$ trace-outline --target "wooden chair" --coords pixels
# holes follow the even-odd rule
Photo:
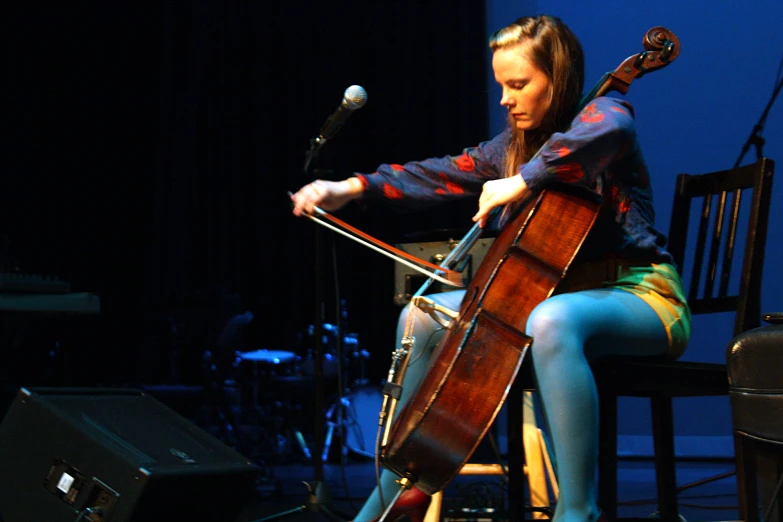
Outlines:
[[[774,164],[770,159],[763,158],[754,163],[734,169],[703,174],[680,174],[677,178],[668,246],[683,277],[693,315],[734,311],[734,335],[759,326],[761,285]],[[676,397],[712,396],[728,395],[728,375],[725,363],[687,362],[687,349],[681,361],[628,357],[614,357],[602,359],[593,365],[599,392],[600,415],[598,501],[609,520],[617,520],[617,397],[641,397],[650,399],[659,516],[661,520],[676,522],[679,516],[676,476],[672,400]],[[512,387],[508,400],[508,449],[510,494],[509,519],[522,520],[525,510],[523,490],[525,456],[522,440],[522,393],[535,388],[529,375],[520,374]],[[742,196],[747,193],[751,197],[744,247],[740,252],[736,250]],[[692,206],[698,201],[702,201],[695,244],[687,243]],[[735,291],[730,284],[735,266],[739,271],[739,284]],[[741,263],[732,262],[741,254]],[[721,356],[725,343],[719,343]]]

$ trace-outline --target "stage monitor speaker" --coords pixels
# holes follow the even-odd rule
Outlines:
[[[4,522],[63,522],[67,521],[138,522],[201,520],[215,522],[233,522],[254,493],[259,469],[256,465],[187,419],[140,390],[131,389],[53,388],[20,388],[0,426],[0,519]]]
[[[439,265],[444,261],[449,254],[459,243],[458,239],[449,238],[442,240],[436,240],[395,244],[397,248],[420,259]],[[400,263],[395,263],[395,284],[394,303],[399,306],[406,305],[429,277]],[[469,252],[454,269],[462,274],[463,284],[467,285],[472,279],[476,271],[482,262],[495,238],[493,237],[484,237],[477,240]],[[435,281],[428,288],[424,295],[437,293],[455,289],[454,287]]]

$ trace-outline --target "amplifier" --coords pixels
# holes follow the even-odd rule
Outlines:
[[[439,265],[459,243],[460,240],[450,238],[446,240],[404,243],[394,245],[399,249],[420,259]],[[401,263],[395,263],[395,281],[394,302],[399,306],[403,306],[409,302],[413,295],[417,293],[421,287],[429,277]],[[463,284],[469,284],[495,238],[479,238],[461,262],[452,269],[463,274]],[[434,280],[424,293],[426,295],[451,290],[456,288]]]

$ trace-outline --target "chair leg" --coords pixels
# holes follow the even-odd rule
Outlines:
[[[652,397],[651,402],[656,478],[659,514],[662,521],[677,522],[679,517],[677,494],[676,471],[672,399],[668,397]]]
[[[429,507],[425,514],[424,521],[422,522],[439,522],[441,519],[441,515],[443,500],[443,491],[439,491],[433,494]]]
[[[617,397],[611,394],[599,394],[599,414],[600,418],[599,431],[598,474],[598,504],[609,520],[617,520],[618,493],[617,488],[618,463],[617,450]]]
[[[517,378],[512,384],[506,401],[508,418],[507,425],[507,450],[509,466],[508,473],[508,498],[509,520],[524,520],[525,516],[525,459],[523,438],[524,412],[523,400],[524,390]]]
[[[551,509],[552,500],[556,500],[559,493],[559,489],[550,458],[549,451],[545,443],[542,430],[538,428],[535,416],[536,411],[535,406],[534,391],[524,391],[523,438],[525,465],[531,509],[533,509],[532,518],[537,521],[551,518],[546,512],[537,510]],[[554,495],[550,496],[549,489],[551,485]]]

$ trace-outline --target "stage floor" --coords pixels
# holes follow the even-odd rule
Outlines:
[[[331,500],[329,507],[351,520],[376,484],[376,467],[370,453],[364,455],[361,437],[347,438],[346,449],[342,452],[339,437],[334,438],[326,462],[317,468],[306,456],[302,448],[312,447],[312,435],[305,429],[304,444],[297,444],[291,430],[292,421],[271,415],[251,415],[246,408],[236,419],[248,421],[238,423],[235,432],[242,433],[243,445],[251,451],[241,450],[227,433],[225,420],[221,413],[232,409],[205,407],[203,402],[193,400],[197,395],[191,393],[181,395],[156,394],[181,415],[192,420],[217,438],[216,443],[225,444],[259,465],[262,475],[253,499],[211,498],[205,502],[233,503],[230,512],[239,514],[233,522],[267,522],[273,520],[300,522],[308,520],[329,521],[328,517],[315,506],[309,506],[310,497],[307,485],[318,483]],[[731,458],[677,461],[677,472],[680,512],[685,522],[738,520],[735,466]],[[506,520],[507,490],[502,476],[460,475],[444,489],[440,520],[452,522],[489,522]],[[649,459],[621,459],[618,474],[619,502],[618,517],[656,518],[654,463]],[[482,441],[471,462],[497,463]],[[363,442],[371,447],[374,436]],[[354,395],[353,399],[361,405],[360,395]],[[365,436],[372,435],[368,424]],[[525,517],[532,519],[532,511]],[[172,412],[170,421],[177,416]]]
[[[679,498],[681,514],[687,522],[706,521],[738,521],[736,486],[733,463],[729,461],[710,462],[685,462],[678,464],[678,484],[682,489]],[[282,514],[277,520],[328,520],[325,514],[315,511],[288,512],[308,504],[308,490],[304,483],[313,483],[316,479],[314,466],[303,463],[284,463],[268,466],[268,472],[274,477],[260,486],[258,497],[246,505],[236,522],[251,522]],[[506,520],[503,514],[506,492],[500,476],[459,476],[444,489],[440,520]],[[361,461],[349,457],[344,464],[324,464],[322,481],[334,508],[352,518],[375,484],[375,466],[372,460]],[[618,477],[620,500],[618,517],[656,518],[655,489],[654,475],[651,461],[622,462]],[[481,515],[464,516],[464,508]],[[494,515],[485,512],[488,507],[497,508]]]

